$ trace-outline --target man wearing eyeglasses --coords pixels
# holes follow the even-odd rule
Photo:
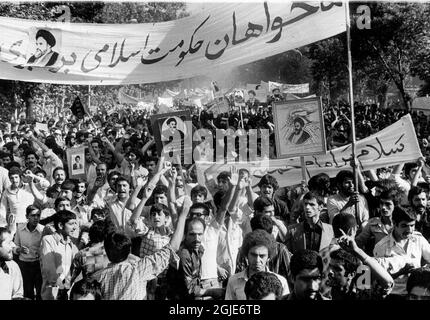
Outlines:
[[[14,249],[14,253],[20,256],[18,263],[23,277],[24,297],[34,300],[41,300],[41,294],[42,278],[39,259],[39,252],[44,226],[39,223],[41,214],[39,209],[33,205],[31,205],[26,208],[26,217],[28,221],[26,224],[19,226],[15,236],[14,242],[16,246]],[[33,294],[36,289],[36,296]]]

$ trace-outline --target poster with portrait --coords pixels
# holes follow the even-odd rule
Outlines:
[[[74,147],[76,148],[71,148],[67,149],[67,155],[68,167],[69,177],[72,179],[86,178],[85,171],[85,147]]]
[[[45,67],[54,68],[61,63],[60,47],[61,49],[62,43],[61,30],[57,29],[43,28],[30,28],[28,34],[29,39],[26,56],[27,57],[27,61],[25,65],[29,67]]]
[[[151,116],[151,121],[154,137],[157,147],[157,151],[159,155],[165,155],[166,159],[172,158],[176,158],[175,154],[181,156],[182,164],[185,164],[184,160],[185,155],[192,156],[192,128],[191,115],[189,110],[159,114]]]
[[[300,99],[274,103],[273,111],[275,128],[275,135],[277,158],[289,158],[315,154],[322,154],[326,152],[326,146],[321,97],[315,98]]]

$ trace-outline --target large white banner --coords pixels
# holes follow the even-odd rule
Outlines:
[[[296,48],[333,36],[346,30],[345,21],[345,12],[342,2],[301,2],[269,3],[224,3],[212,6],[210,10],[182,19],[160,23],[114,25],[110,24],[85,24],[38,21],[0,17],[0,78],[26,81],[71,84],[117,85],[156,82],[187,78],[209,73],[223,67],[231,68]]]
[[[396,165],[402,163],[416,160],[422,156],[412,121],[410,115],[406,115],[398,121],[377,133],[357,142],[356,145],[356,156],[360,170],[364,171],[377,168]],[[216,176],[220,172],[224,170],[229,170],[232,165],[239,169],[246,168],[252,173],[254,186],[258,183],[261,177],[266,174],[271,174],[276,178],[280,186],[289,186],[301,183],[302,179],[301,163],[300,158],[292,158],[290,159],[265,160],[258,162],[243,162],[229,163],[219,167],[213,173],[209,168],[214,164],[205,162],[197,162],[198,180],[200,184],[204,184],[204,171],[208,169],[208,173]],[[352,158],[351,149],[351,144],[346,146],[334,149],[324,155],[306,156],[305,159],[307,179],[319,173],[326,173],[332,178],[341,170],[351,170],[350,162]]]

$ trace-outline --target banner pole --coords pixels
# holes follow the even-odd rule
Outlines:
[[[347,0],[344,2],[345,6],[346,29],[347,37],[347,44],[348,66],[349,90],[349,97],[351,112],[351,132],[352,140],[351,144],[352,150],[352,169],[354,177],[354,185],[355,191],[358,191],[358,182],[356,162],[356,151],[355,153],[356,145],[355,119],[354,106],[353,84],[352,71],[352,67],[351,44],[351,31],[350,33],[351,24],[350,20],[349,1]],[[362,222],[358,218],[358,202],[355,205],[355,215],[358,224]],[[360,228],[360,224],[358,227]]]
[[[302,156],[300,157],[301,163],[302,179],[307,186],[307,178],[305,162],[304,156]]]

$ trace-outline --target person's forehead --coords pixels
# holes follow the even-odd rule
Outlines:
[[[256,245],[258,246],[254,246],[249,249],[249,253],[254,254],[262,255],[267,254],[268,254],[268,248],[266,246],[262,245]]]
[[[415,220],[411,221],[407,221],[404,220],[400,221],[399,225],[404,226],[411,226],[415,225],[416,221]]]
[[[193,221],[191,221],[188,227],[188,233],[203,233],[204,229],[204,226],[201,221],[195,220]]]
[[[306,204],[318,204],[318,203],[317,199],[313,198],[311,199],[305,199],[302,201]]]
[[[297,275],[297,277],[305,278],[308,277],[320,276],[321,274],[318,268],[314,268],[312,269],[302,269]]]
[[[269,206],[264,207],[264,211],[274,211],[274,206],[273,205],[269,205]]]

